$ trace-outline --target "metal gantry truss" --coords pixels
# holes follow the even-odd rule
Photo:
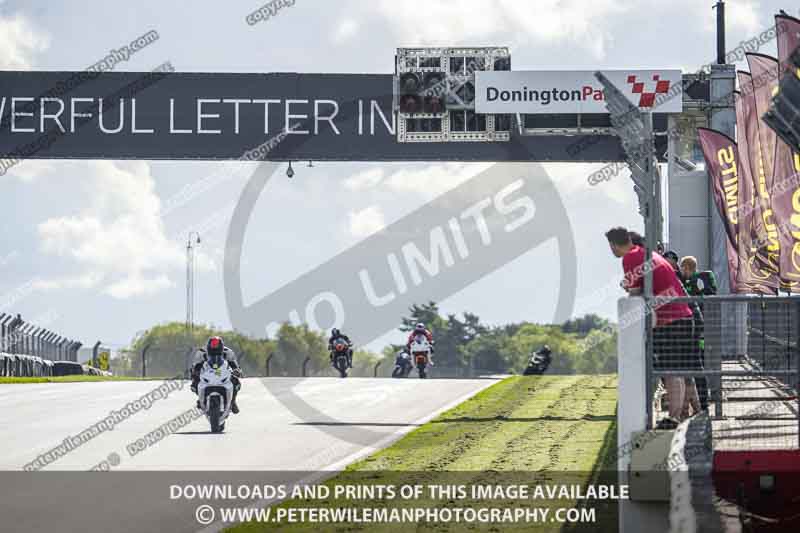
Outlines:
[[[604,87],[606,104],[615,133],[619,136],[639,201],[639,211],[644,220],[645,237],[644,288],[645,311],[643,318],[646,335],[645,352],[646,376],[652,376],[653,348],[652,326],[653,316],[649,311],[653,294],[653,285],[651,257],[661,233],[661,202],[660,193],[661,185],[655,153],[652,114],[644,113],[634,106],[610,80],[600,72],[596,72],[595,76]],[[653,398],[653,380],[645,380],[646,398]],[[646,428],[652,419],[652,403],[648,401],[646,405]]]
[[[393,109],[398,115],[397,141],[402,143],[419,142],[497,142],[510,140],[510,118],[504,115],[487,114],[479,115],[475,113],[475,73],[479,71],[510,70],[510,53],[507,47],[438,47],[426,48],[417,47],[413,48],[398,48],[396,53]],[[404,96],[401,84],[404,75],[419,75],[419,91],[413,91],[415,95],[438,98],[444,106],[437,111],[420,109],[414,112],[403,111],[400,100]],[[463,129],[457,128],[455,122],[451,120],[451,112],[463,114]],[[475,118],[476,129],[470,129],[468,117]],[[477,127],[480,120],[485,120],[484,127]],[[411,128],[419,123],[423,129]]]
[[[652,118],[651,113],[644,113],[631,103],[613,83],[599,71],[594,74],[605,88],[605,99],[615,133],[619,136],[625,155],[625,159],[631,172],[631,176],[639,202],[639,213],[644,217],[645,235],[648,252],[654,250],[661,234],[662,214],[662,207],[660,195],[660,177],[655,152]],[[648,286],[649,276],[645,276],[645,294],[652,297],[652,284]],[[646,273],[651,271],[647,268]]]

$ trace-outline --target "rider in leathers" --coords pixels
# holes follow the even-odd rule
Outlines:
[[[197,394],[198,391],[197,387],[200,379],[200,374],[203,365],[209,355],[222,355],[228,363],[231,369],[231,382],[233,386],[233,397],[231,401],[231,412],[238,415],[239,409],[236,400],[237,394],[241,387],[240,379],[242,376],[241,370],[236,359],[235,354],[232,350],[225,346],[221,337],[216,336],[209,338],[205,348],[198,351],[202,356],[202,360],[195,364],[192,370],[191,378],[192,378],[191,390]],[[198,397],[197,405],[200,409],[200,401]]]
[[[425,326],[422,322],[416,324],[415,328],[410,333],[407,342],[406,346],[406,350],[411,354],[411,345],[417,335],[421,334],[425,336],[428,341],[430,345],[430,353],[428,359],[429,364],[433,367],[432,355],[434,352],[433,343],[434,345],[432,334]]]
[[[352,359],[353,357],[352,342],[347,335],[343,334],[338,328],[332,328],[328,343],[328,347],[330,358],[331,363],[333,363],[334,346],[334,342],[337,338],[341,338],[347,343],[348,347],[348,351],[347,355],[348,361],[348,367],[352,369]]]

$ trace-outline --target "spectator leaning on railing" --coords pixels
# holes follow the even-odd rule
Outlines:
[[[699,359],[693,335],[693,313],[689,306],[682,302],[655,302],[653,309],[655,315],[653,335],[653,347],[654,355],[653,368],[657,371],[682,370],[701,370],[702,366]],[[622,227],[615,227],[606,232],[606,237],[613,255],[622,259],[625,276],[623,286],[631,296],[641,295],[643,291],[643,277],[645,256],[643,247],[632,243],[629,231]],[[675,428],[684,416],[683,409],[687,394],[693,404],[697,405],[697,394],[693,381],[688,383],[683,377],[665,376],[665,380],[669,407],[669,417],[660,421],[656,429],[670,429]],[[670,263],[657,253],[652,253],[653,268],[652,273],[654,297],[685,297],[686,293]]]

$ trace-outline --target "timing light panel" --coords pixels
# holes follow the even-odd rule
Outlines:
[[[507,115],[475,114],[475,72],[490,70],[511,70],[509,49],[502,47],[465,47],[461,48],[398,48],[395,63],[394,102],[398,120],[398,142],[486,142],[509,141],[511,118]]]

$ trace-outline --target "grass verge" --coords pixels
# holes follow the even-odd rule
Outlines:
[[[613,502],[569,499],[521,500],[503,495],[490,500],[469,496],[465,498],[427,494],[418,499],[379,498],[353,499],[336,486],[418,485],[477,486],[516,485],[586,485],[616,482],[616,411],[617,389],[615,375],[595,376],[517,376],[501,381],[408,434],[391,446],[353,464],[324,483],[330,490],[331,496],[314,499],[292,498],[270,509],[275,514],[277,509],[406,508],[549,508],[552,517],[558,508],[596,508],[595,522],[565,525],[551,523],[481,524],[420,522],[400,524],[350,523],[335,524],[246,522],[229,529],[237,533],[254,533],[278,527],[282,532],[341,531],[399,531],[418,530],[445,531],[522,529],[532,531],[597,531],[616,530],[616,506]]]

